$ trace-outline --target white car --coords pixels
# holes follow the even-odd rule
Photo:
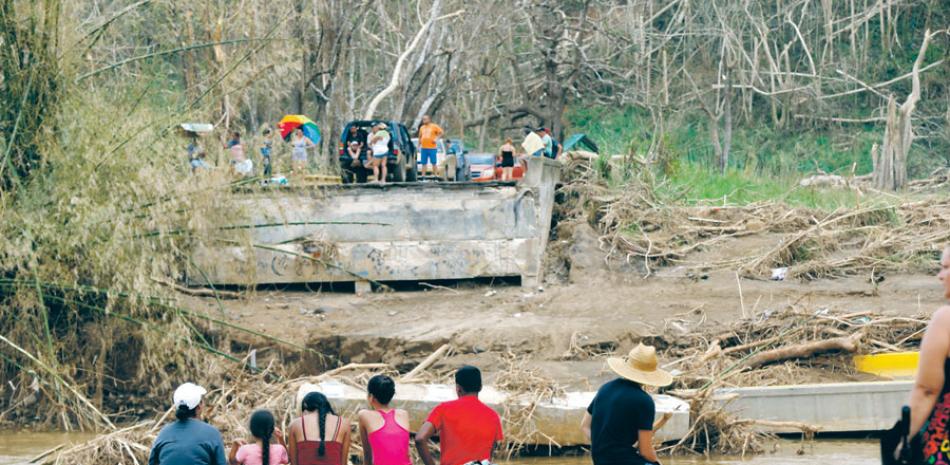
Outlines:
[[[445,161],[446,155],[446,147],[443,139],[438,139],[437,142],[436,167],[440,166]],[[412,138],[412,142],[417,148],[416,155],[417,153],[417,171],[421,177],[423,174],[422,156],[421,152],[423,150],[419,146],[419,142],[418,138]]]

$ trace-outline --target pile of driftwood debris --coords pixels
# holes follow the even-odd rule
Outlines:
[[[790,305],[783,309],[767,311],[724,327],[704,328],[705,317],[700,310],[673,317],[667,333],[647,338],[643,341],[657,346],[669,362],[665,367],[678,373],[669,393],[691,401],[691,433],[668,450],[672,452],[709,452],[743,454],[762,451],[766,443],[764,431],[776,426],[799,428],[807,438],[820,430],[817,426],[801,423],[777,423],[738,418],[723,411],[722,400],[713,400],[716,389],[724,387],[780,385],[819,382],[877,379],[873,375],[856,372],[852,358],[856,354],[917,350],[929,319],[925,316],[906,317],[881,315],[867,311],[849,313],[809,309]]]
[[[700,269],[733,269],[748,277],[769,278],[773,268],[789,268],[784,277],[809,279],[891,271],[931,270],[937,262],[941,249],[950,239],[950,202],[945,196],[923,196],[868,195],[852,207],[829,211],[791,206],[779,200],[737,205],[714,202],[672,202],[657,195],[661,182],[652,178],[648,169],[640,171],[621,187],[609,187],[595,167],[596,159],[573,157],[568,169],[567,182],[562,189],[561,217],[585,220],[600,231],[602,248],[613,258],[640,264],[649,276],[658,266],[677,265]],[[783,236],[774,247],[765,251],[753,250],[747,256],[697,262],[688,255],[731,240],[762,234]],[[920,188],[946,185],[947,173],[936,173],[933,179],[911,183]]]

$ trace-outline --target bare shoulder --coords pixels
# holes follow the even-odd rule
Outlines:
[[[943,327],[950,328],[950,305],[945,305],[937,309],[934,313],[931,318],[931,325]]]
[[[302,417],[297,417],[292,420],[288,429],[288,435],[293,435],[301,430],[301,422],[303,421]]]
[[[357,413],[356,417],[359,424],[363,424],[372,421],[378,417],[378,413],[373,410],[366,409],[362,409]],[[348,419],[342,418],[340,419],[345,423]]]

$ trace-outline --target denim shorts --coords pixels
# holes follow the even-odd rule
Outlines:
[[[424,165],[428,164],[435,165],[437,164],[437,148],[421,148],[421,164]]]

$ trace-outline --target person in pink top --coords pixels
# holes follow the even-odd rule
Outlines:
[[[364,465],[411,465],[411,460],[409,454],[410,435],[409,430],[409,415],[404,409],[392,409],[389,405],[395,393],[395,383],[391,377],[384,375],[376,375],[369,380],[367,389],[368,393],[367,400],[372,409],[359,411],[358,420],[363,447]]]
[[[288,453],[284,444],[282,433],[275,428],[275,421],[271,412],[266,410],[258,410],[251,415],[249,427],[254,443],[247,443],[242,440],[234,441],[229,456],[229,465],[280,465],[289,463]]]

